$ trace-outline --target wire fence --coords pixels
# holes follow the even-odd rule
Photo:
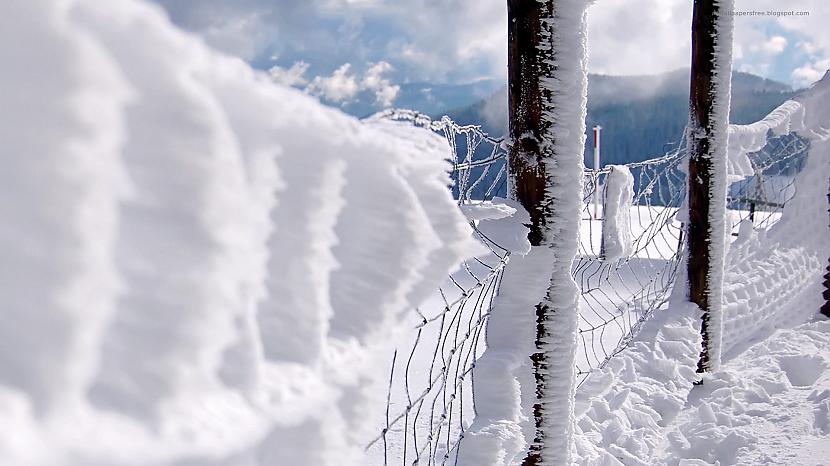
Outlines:
[[[462,263],[459,271],[448,277],[446,284],[438,289],[432,299],[415,311],[413,322],[414,331],[408,346],[395,351],[392,357],[386,415],[383,429],[367,448],[376,452],[373,457],[382,459],[382,464],[418,465],[455,464],[466,428],[475,416],[475,364],[484,349],[484,330],[510,253],[477,228],[477,222],[471,221],[474,233],[489,250],[487,255]],[[446,116],[437,122],[415,111],[393,110],[371,117],[409,123],[444,135],[451,148],[453,168],[451,174],[453,194],[461,208],[492,200],[496,194],[505,190],[507,181],[506,151],[502,140],[490,137],[478,127],[457,125]]]
[[[785,204],[796,195],[797,177],[805,165],[810,146],[809,140],[792,133],[778,136],[770,135],[764,147],[756,152],[747,154],[754,174],[730,185],[727,201],[732,217],[733,230],[737,230],[740,224],[745,221],[749,221],[755,229],[769,229],[780,219]],[[737,236],[737,231],[732,234]]]
[[[485,330],[510,252],[489,238],[471,221],[475,234],[489,249],[489,254],[467,262],[438,289],[433,298],[413,313],[413,334],[409,343],[392,354],[384,427],[367,448],[378,464],[422,465],[457,464],[465,432],[475,417],[475,362],[485,349]],[[660,157],[625,165],[632,177],[633,200],[629,214],[630,250],[623,256],[610,258],[605,254],[603,229],[607,180],[615,167],[585,170],[579,252],[572,274],[581,291],[577,359],[577,385],[581,385],[590,374],[626,348],[650,313],[667,306],[683,254],[684,240],[683,210],[687,188],[685,140],[674,150]],[[506,192],[508,147],[502,139],[490,137],[475,125],[458,125],[447,117],[435,121],[420,113],[404,110],[392,110],[370,117],[409,123],[445,136],[453,154],[452,191],[460,207],[486,203]],[[797,176],[803,167],[810,143],[793,134],[770,138],[764,149],[748,155],[755,174],[730,185],[727,202],[734,227],[749,219],[755,229],[767,229],[777,222],[785,205],[795,194]]]
[[[579,249],[579,254],[573,268],[574,278],[581,291],[577,357],[577,384],[581,385],[592,371],[603,366],[611,358],[624,349],[649,314],[667,303],[682,255],[683,226],[676,216],[686,196],[685,145],[680,144],[678,149],[662,157],[626,165],[633,178],[633,197],[628,228],[631,235],[630,253],[610,260],[603,251],[604,241],[603,228],[605,204],[602,191],[613,168],[607,167],[597,171],[586,171]]]

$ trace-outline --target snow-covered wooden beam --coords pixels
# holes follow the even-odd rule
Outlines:
[[[511,196],[522,204],[530,215],[529,238],[534,250],[518,264],[510,263],[515,270],[522,270],[530,264],[537,266],[535,274],[549,279],[548,290],[523,312],[535,313],[535,343],[530,357],[533,367],[534,391],[522,386],[522,404],[533,424],[527,426],[529,449],[524,465],[570,465],[574,418],[575,368],[579,291],[571,275],[571,265],[577,253],[582,193],[583,155],[587,95],[586,8],[590,2],[585,0],[508,0],[510,141]]]
[[[689,209],[687,262],[689,299],[701,309],[703,342],[698,371],[707,372],[716,369],[719,363],[722,334],[722,291],[724,260],[726,195],[727,187],[727,147],[731,79],[732,20],[733,0],[695,0],[693,9],[692,32],[692,52],[690,98],[690,113],[688,129],[689,177],[688,205]]]

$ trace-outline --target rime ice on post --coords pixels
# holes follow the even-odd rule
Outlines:
[[[586,65],[586,9],[589,2],[582,0],[512,1],[508,3],[510,131],[512,142],[510,157],[511,182],[510,195],[524,206],[530,216],[529,240],[533,248],[527,256],[511,262],[505,274],[500,297],[513,296],[514,301],[501,300],[496,304],[501,326],[488,328],[488,349],[483,359],[492,365],[489,372],[500,376],[489,391],[501,405],[489,406],[479,396],[478,411],[487,415],[471,428],[477,451],[488,452],[488,458],[465,459],[471,464],[504,464],[512,458],[519,459],[529,445],[524,465],[570,464],[574,420],[575,362],[579,291],[571,275],[571,266],[577,253],[582,195],[583,163],[587,84]]]
[[[697,0],[694,4],[692,28],[692,55],[690,101],[690,115],[688,129],[689,175],[688,271],[689,299],[703,311],[702,325],[703,345],[698,371],[702,372],[714,370],[719,366],[722,334],[722,293],[727,179],[727,148],[731,77],[732,17],[733,2],[729,0]]]

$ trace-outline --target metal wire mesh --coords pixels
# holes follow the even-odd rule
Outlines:
[[[458,271],[449,277],[445,285],[439,288],[432,299],[415,311],[413,318],[414,333],[408,345],[394,352],[391,365],[385,424],[380,434],[369,446],[368,450],[382,449],[382,464],[417,465],[456,464],[465,430],[475,417],[474,378],[475,362],[484,349],[484,330],[510,253],[477,229],[476,222],[470,222],[475,234],[489,249],[489,254],[463,263]],[[490,201],[498,193],[504,193],[507,181],[506,152],[501,140],[489,136],[476,126],[459,126],[446,117],[437,122],[415,111],[393,110],[372,117],[407,122],[443,134],[453,151],[452,192],[460,206]],[[380,453],[369,456],[380,459]]]
[[[741,222],[749,221],[755,229],[767,229],[777,223],[787,202],[796,195],[797,176],[803,169],[810,146],[809,140],[792,133],[779,136],[770,135],[764,147],[758,151],[747,155],[755,174],[732,184],[729,189],[727,202],[732,215],[733,235],[737,236],[737,231]]]
[[[685,146],[681,143],[680,148],[662,157],[626,165],[634,179],[634,197],[630,214],[630,228],[632,239],[631,255],[608,261],[604,256],[602,228],[604,204],[601,191],[612,168],[607,167],[598,171],[586,171],[585,178],[583,216],[579,255],[573,267],[574,278],[581,291],[577,360],[577,383],[581,384],[592,371],[600,367],[625,347],[649,313],[667,303],[682,254],[682,224],[675,217],[683,203],[686,193],[686,176],[684,172]],[[598,194],[599,203],[594,203],[594,193]]]

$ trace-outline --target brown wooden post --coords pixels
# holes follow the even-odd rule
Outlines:
[[[541,144],[545,130],[542,115],[545,101],[541,84],[541,76],[549,75],[551,70],[541,56],[538,46],[541,41],[541,17],[550,13],[550,5],[536,1],[520,0],[508,0],[508,81],[509,133],[512,143],[509,155],[509,164],[512,196],[521,203],[530,215],[528,239],[533,247],[543,246],[547,216],[545,210],[547,180]],[[537,436],[523,465],[530,466],[541,464],[538,445],[544,441],[541,437],[541,430],[544,420],[544,413],[540,402],[536,402],[533,407],[534,422]],[[544,372],[546,364],[544,352],[540,351],[530,356],[533,364],[537,399],[542,399],[546,383]],[[540,304],[535,309],[537,326],[536,333],[537,344],[548,332],[546,315],[549,310]]]
[[[508,81],[509,133],[512,143],[509,156],[509,164],[513,196],[523,205],[530,215],[531,221],[528,238],[532,246],[542,246],[546,217],[544,210],[547,181],[545,174],[545,163],[540,144],[545,130],[542,117],[544,101],[540,78],[550,74],[552,68],[545,63],[538,48],[541,39],[541,16],[549,14],[550,5],[538,1],[518,0],[508,0]]]
[[[687,264],[690,301],[702,309],[702,328],[703,344],[697,372],[709,371],[717,367],[720,357],[723,253],[726,192],[726,142],[731,74],[731,1],[707,0],[695,0],[693,5],[689,133],[687,138],[689,158],[689,186],[688,199],[689,211]]]
[[[581,202],[585,119],[584,107],[586,98],[587,77],[566,76],[561,69],[585,70],[585,63],[579,49],[584,47],[586,30],[585,13],[587,2],[583,0],[508,0],[508,87],[510,120],[509,135],[512,143],[509,155],[510,195],[521,203],[530,215],[528,239],[533,247],[531,253],[550,258],[550,269],[542,272],[550,279],[550,288],[535,307],[536,325],[535,353],[530,356],[536,385],[533,412],[535,435],[523,464],[527,466],[569,463],[573,429],[573,401],[576,380],[574,367],[579,293],[571,274],[572,261],[577,252],[580,209],[566,207]],[[563,41],[569,44],[566,58],[557,55]]]

